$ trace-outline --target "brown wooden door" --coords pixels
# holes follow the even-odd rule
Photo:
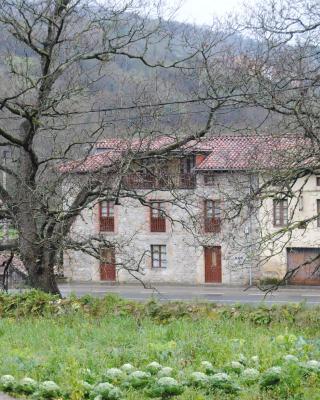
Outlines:
[[[205,282],[208,283],[221,283],[222,281],[221,258],[221,248],[220,246],[216,246],[214,247],[205,247],[204,249],[205,267]]]
[[[116,280],[116,276],[115,255],[115,249],[110,247],[111,248],[105,248],[101,249],[100,273],[100,279],[103,281],[114,281]]]
[[[318,248],[310,249],[312,248],[292,248],[287,250],[288,271],[291,271],[298,267],[299,267],[292,277],[289,279],[289,283],[292,284],[320,285],[320,258],[313,260],[320,255],[320,249]],[[304,265],[302,264],[307,263]]]

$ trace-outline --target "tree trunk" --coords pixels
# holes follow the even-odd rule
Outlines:
[[[28,147],[19,149],[18,170],[20,179],[20,183],[17,188],[16,203],[16,210],[17,226],[19,233],[19,250],[21,258],[28,272],[29,278],[29,284],[33,287],[49,293],[60,294],[54,275],[54,266],[56,262],[58,251],[54,244],[54,240],[50,234],[44,233],[41,227],[48,217],[41,201],[42,188],[36,177],[38,168],[37,162],[34,158],[31,149]],[[27,143],[29,138],[32,133],[30,123],[27,121],[21,124],[20,137]]]
[[[54,267],[57,259],[58,253],[56,250],[45,247],[43,248],[35,244],[29,243],[29,245],[24,247],[24,252],[20,255],[25,265],[28,272],[28,277],[29,283],[32,287],[37,289],[42,290],[48,293],[57,294],[61,296],[56,280],[54,273]],[[37,257],[30,257],[31,254]]]

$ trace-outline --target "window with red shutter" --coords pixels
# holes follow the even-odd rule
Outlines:
[[[163,208],[163,203],[158,201],[156,202],[151,202],[150,207],[150,231],[153,232],[165,232],[166,230],[166,223],[165,214]]]
[[[105,201],[100,202],[99,207],[100,227],[100,231],[103,232],[114,232],[114,201],[107,200],[103,200]]]
[[[216,200],[205,200],[204,203],[204,231],[207,233],[212,232],[217,233],[221,231],[221,205],[220,201]]]

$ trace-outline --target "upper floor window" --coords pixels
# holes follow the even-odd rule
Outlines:
[[[166,230],[166,224],[165,213],[163,207],[163,203],[162,203],[158,201],[156,202],[151,202],[150,207],[150,228],[151,232],[165,232]]]
[[[184,174],[188,174],[192,173],[194,168],[196,164],[195,156],[194,155],[190,155],[181,159],[181,165],[180,163],[181,173]]]
[[[216,200],[205,200],[204,203],[204,228],[205,232],[220,232],[221,228],[221,205],[220,201]]]
[[[100,231],[114,232],[114,201],[106,200],[105,200],[99,203],[99,213]]]
[[[204,184],[207,186],[213,186],[214,184],[214,177],[213,173],[208,172],[204,174]]]
[[[320,199],[317,199],[317,227],[320,227]]]
[[[191,188],[195,187],[196,182],[196,178],[194,172],[194,168],[196,164],[196,159],[194,155],[190,155],[186,157],[185,157],[180,160],[180,187],[183,188]]]
[[[167,256],[166,245],[151,245],[151,254],[152,268],[166,268],[167,266]]]
[[[316,179],[316,186],[320,186],[320,176],[317,176]]]
[[[274,226],[286,226],[288,223],[288,201],[285,199],[274,199],[273,202],[273,222]]]

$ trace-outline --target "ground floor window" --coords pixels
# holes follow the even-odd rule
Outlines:
[[[151,245],[151,254],[152,268],[166,268],[167,266],[167,256],[166,245]]]

